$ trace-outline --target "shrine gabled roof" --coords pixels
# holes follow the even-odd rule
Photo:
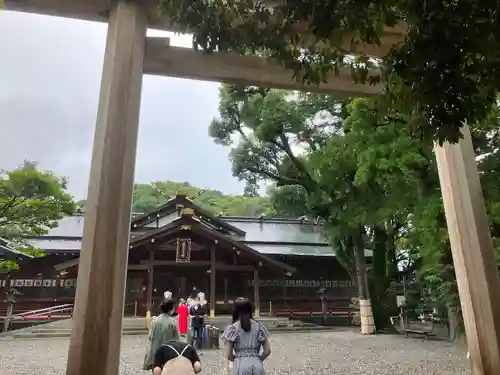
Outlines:
[[[138,214],[133,216],[132,221],[131,239],[142,234],[160,229],[178,218],[180,209],[179,205],[193,210],[196,218],[208,227],[223,234],[231,234],[233,239],[252,248],[265,255],[335,256],[335,250],[328,241],[322,225],[302,219],[266,217],[232,217],[216,216],[203,209],[184,196],[177,196],[149,214]],[[80,251],[84,220],[84,216],[78,215],[64,218],[59,223],[58,227],[53,229],[45,236],[28,238],[27,242],[31,245],[51,253],[76,253]],[[371,256],[371,252],[367,250],[367,257]]]
[[[234,236],[239,241],[266,255],[288,255],[317,256],[321,255],[335,257],[335,251],[329,243],[325,235],[322,225],[317,225],[300,220],[287,218],[229,217],[220,217],[221,220],[243,231],[245,236]],[[68,216],[59,221],[58,227],[51,229],[47,235],[27,238],[27,243],[36,248],[42,249],[49,253],[76,253],[80,252],[84,220],[82,215]],[[158,228],[149,226],[135,229],[131,233],[132,237]],[[177,218],[177,213],[170,218],[165,218],[165,225]]]
[[[215,227],[221,231],[229,233],[233,233],[239,236],[245,236],[245,232],[239,228],[214,215],[196,204],[184,195],[176,195],[176,196],[154,210],[150,212],[138,215],[133,217],[131,223],[131,228],[132,230],[143,227],[154,222],[159,219],[176,212],[179,208],[189,208],[193,209],[197,217],[201,220],[210,223],[210,225]]]
[[[236,250],[240,250],[249,257],[262,262],[270,266],[289,272],[295,272],[295,268],[288,265],[278,260],[269,257],[259,252],[247,245],[230,236],[224,234],[207,226],[195,217],[191,216],[183,216],[164,226],[141,234],[133,235],[130,241],[130,250],[143,245],[160,242],[168,237],[179,233],[188,231],[201,236],[210,240],[216,240],[220,243],[224,243]]]
[[[9,242],[5,239],[4,238],[0,238],[0,259],[5,260],[21,260],[33,258],[32,256],[25,254],[20,251],[13,249],[10,245],[9,247]]]

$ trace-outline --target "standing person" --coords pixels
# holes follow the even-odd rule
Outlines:
[[[186,307],[186,301],[183,299],[181,299],[179,305],[177,309],[178,320],[178,324],[179,332],[181,336],[185,336],[187,335],[188,327],[188,322],[189,310],[187,305]]]
[[[181,374],[179,375],[198,374],[201,370],[201,362],[195,349],[190,345],[180,341],[171,341],[160,347],[156,352],[154,362],[153,375],[161,375],[163,371],[167,375],[174,375]]]
[[[202,347],[202,341],[204,325],[204,320],[206,313],[205,306],[200,303],[200,299],[197,295],[194,305],[193,305],[190,310],[191,321],[191,325],[194,337],[196,344],[195,346],[200,354]]]
[[[228,361],[234,361],[232,368],[232,375],[265,375],[265,371],[263,365],[263,361],[268,358],[271,353],[271,346],[268,337],[268,332],[263,325],[255,321],[252,316],[253,312],[253,308],[249,300],[240,298],[234,302],[232,318],[233,324],[229,326],[223,335],[222,338],[226,345],[226,357]]]
[[[164,300],[160,305],[160,310],[161,314],[155,318],[150,330],[148,347],[146,353],[143,366],[143,370],[152,370],[154,365],[154,358],[157,351],[161,346],[170,341],[179,340],[179,334],[176,319],[172,315],[174,312],[175,302],[172,298],[168,300]]]

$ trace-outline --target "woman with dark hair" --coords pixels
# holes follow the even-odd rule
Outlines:
[[[175,301],[172,299],[164,299],[160,305],[160,310],[161,314],[157,317],[153,321],[149,336],[149,345],[145,357],[143,368],[145,370],[152,370],[154,366],[154,360],[157,350],[165,344],[169,342],[179,340],[179,334],[177,324],[177,320],[173,316],[175,305]]]
[[[228,327],[222,337],[226,344],[226,356],[229,361],[234,361],[232,368],[232,375],[265,375],[265,371],[263,365],[263,361],[271,354],[271,348],[268,336],[268,332],[263,325],[257,322],[253,318],[253,308],[251,303],[246,299],[240,298],[234,302],[232,318],[233,324]]]

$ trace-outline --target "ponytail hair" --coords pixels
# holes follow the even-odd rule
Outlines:
[[[251,329],[251,320],[253,320],[253,307],[250,301],[246,299],[242,298],[238,298],[235,302],[233,308],[232,319],[233,323],[240,322],[240,325],[244,332],[249,332]]]
[[[241,328],[246,332],[249,332],[251,329],[251,322],[252,316],[248,314],[242,313],[239,318]]]

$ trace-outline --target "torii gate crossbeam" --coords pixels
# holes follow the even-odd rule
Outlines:
[[[142,78],[144,72],[188,78],[215,80],[231,83],[262,84],[274,87],[346,94],[374,94],[374,87],[355,86],[344,77],[334,77],[325,85],[319,87],[305,87],[294,82],[290,74],[262,62],[245,65],[242,57],[224,58],[224,69],[218,68],[217,57],[202,57],[165,45],[163,49],[158,44],[159,39],[146,41],[146,26],[170,31],[169,22],[158,16],[152,0],[5,0],[7,8],[27,12],[109,22],[88,193],[84,230],[67,370],[67,375],[118,375],[124,294],[128,254],[129,228],[137,142]],[[464,317],[473,375],[497,375],[500,371],[500,290],[500,285],[469,128],[463,127],[464,139],[457,144],[435,148],[447,221]],[[402,36],[395,31],[390,31],[382,39],[382,46],[356,46],[354,53],[362,51],[375,56],[383,56]],[[191,65],[181,63],[187,55],[191,56]],[[198,59],[211,59],[202,63]]]

